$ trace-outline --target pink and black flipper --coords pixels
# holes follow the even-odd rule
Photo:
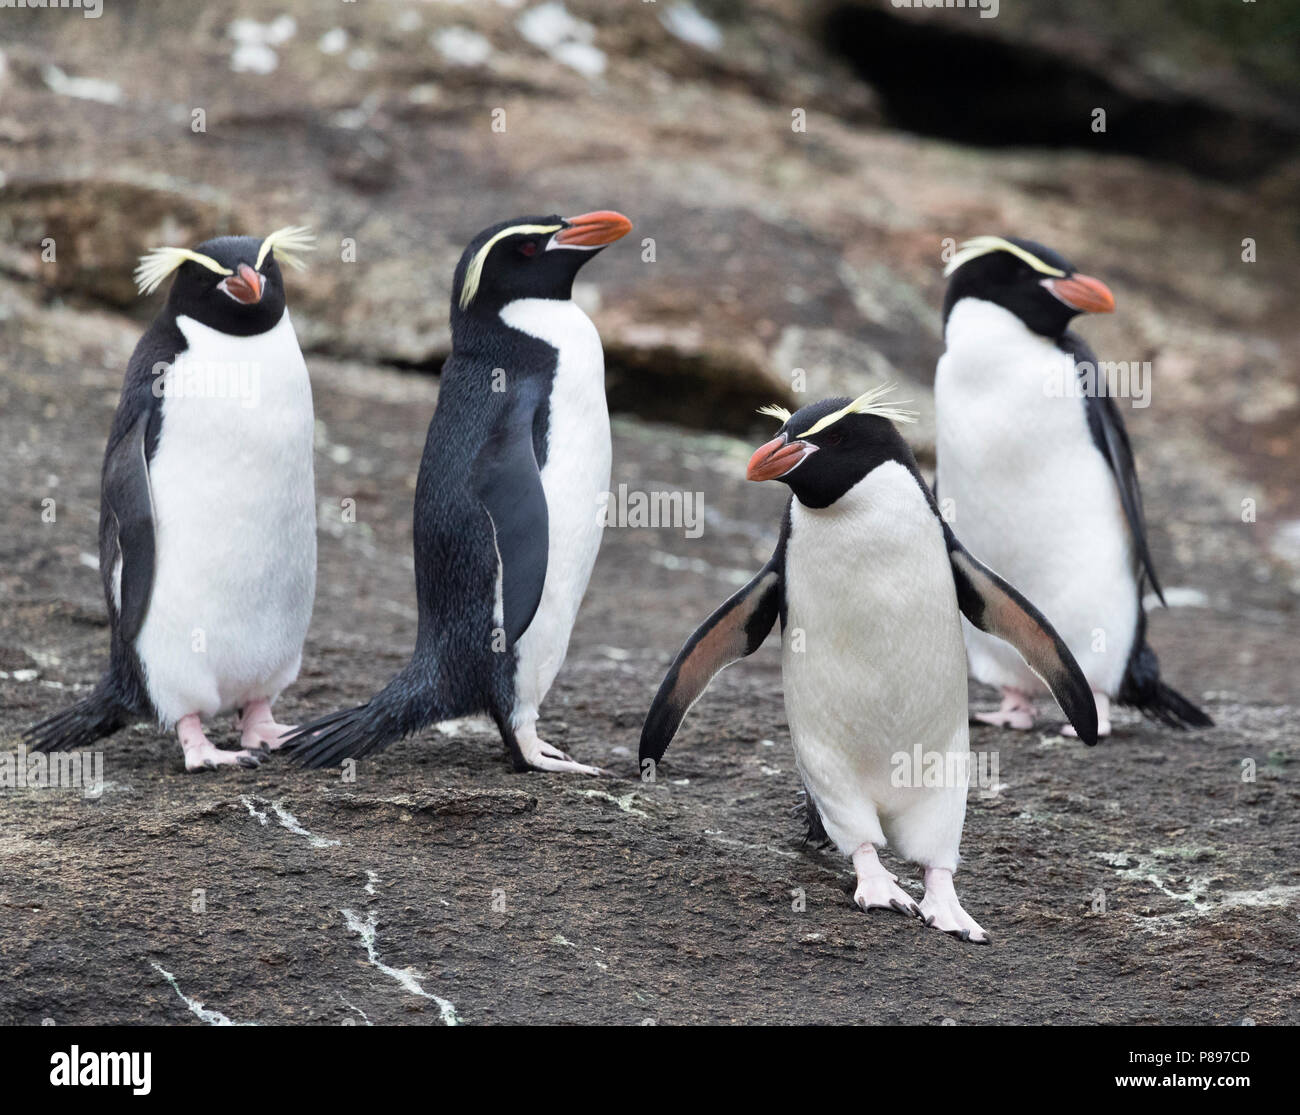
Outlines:
[[[640,761],[661,759],[693,704],[724,667],[758,650],[783,612],[783,587],[785,544],[789,526],[788,509],[776,552],[752,580],[730,598],[693,633],[674,660],[660,686],[643,725],[639,750]]]
[[[1096,745],[1098,735],[1097,705],[1082,670],[1064,642],[1042,613],[1017,590],[970,554],[944,522],[943,527],[950,558],[959,607],[968,620],[979,629],[1004,640],[1015,648],[1034,672],[1043,679],[1080,738],[1090,746]]]

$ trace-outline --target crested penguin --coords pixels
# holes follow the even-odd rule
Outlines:
[[[297,730],[293,744],[299,762],[317,768],[373,753],[433,722],[484,712],[493,718],[515,768],[600,774],[539,737],[536,726],[540,707],[566,656],[568,641],[599,547],[604,522],[599,512],[610,482],[611,442],[604,387],[603,350],[594,324],[572,298],[572,285],[581,266],[632,229],[629,219],[614,211],[597,211],[574,217],[522,217],[481,231],[466,248],[454,273],[451,310],[452,351],[442,369],[439,397],[420,464],[414,506],[414,549],[419,630],[410,663],[366,704],[326,716]]]
[[[83,748],[136,720],[150,718],[179,735],[187,771],[256,765],[289,728],[274,721],[270,705],[297,676],[314,599],[316,535],[313,459],[314,416],[308,371],[289,315],[280,263],[301,268],[300,253],[313,247],[306,227],[286,227],[265,237],[231,236],[208,240],[196,249],[158,248],[142,258],[134,276],[141,294],[149,295],[174,273],[166,304],[145,332],[131,356],[106,447],[101,482],[99,565],[111,628],[110,667],[87,698],[27,730],[26,742],[42,752]],[[236,710],[241,749],[219,749],[203,734],[202,718]]]
[[[810,818],[854,865],[857,877],[855,901],[862,909],[885,908],[918,915],[929,925],[975,943],[988,943],[989,935],[960,905],[953,886],[969,782],[967,672],[959,617],[1014,646],[1049,687],[1085,742],[1095,744],[1095,710],[1085,679],[1069,650],[1032,603],[968,553],[942,518],[911,452],[890,420],[911,421],[912,415],[884,401],[885,386],[852,400],[837,398],[811,404],[793,414],[774,406],[762,411],[783,421],[778,435],[753,453],[746,475],[753,481],[779,480],[791,489],[775,551],[765,566],[696,630],[674,660],[647,714],[640,741],[640,762],[660,760],[688,711],[719,669],[757,649],[780,617],[784,698],[797,765],[807,790]],[[924,867],[925,894],[918,906],[880,861],[876,850],[888,843],[899,857]],[[918,778],[917,751],[927,771]]]
[[[1110,701],[1133,706],[1149,717],[1177,729],[1212,726],[1211,717],[1161,680],[1158,659],[1148,644],[1142,598],[1144,583],[1164,602],[1148,543],[1135,461],[1119,407],[1110,393],[1094,352],[1068,326],[1077,314],[1114,312],[1114,296],[1100,280],[1079,273],[1060,255],[1032,241],[985,236],[961,244],[944,271],[950,278],[944,304],[945,349],[936,373],[937,447],[936,494],[952,512],[970,550],[1024,590],[1053,622],[1085,672],[1097,703],[1100,735],[1110,733]],[[967,624],[964,629],[971,671],[979,681],[1001,688],[1002,707],[977,719],[1000,726],[1028,731],[1035,724],[1034,699],[1043,685],[1005,645]]]

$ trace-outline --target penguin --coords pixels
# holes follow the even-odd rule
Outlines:
[[[595,560],[604,524],[600,509],[610,487],[611,447],[601,342],[593,323],[572,298],[572,283],[583,265],[631,230],[631,221],[615,211],[597,211],[574,217],[521,217],[486,228],[465,249],[454,273],[451,309],[452,350],[442,369],[438,402],[430,424],[417,479],[413,525],[418,629],[409,664],[366,704],[307,723],[292,737],[296,760],[312,768],[372,754],[431,723],[483,712],[493,717],[515,769],[600,774],[542,739],[536,730],[539,709],[566,655],[570,633]]]
[[[1157,656],[1147,643],[1143,596],[1145,583],[1165,602],[1148,543],[1134,456],[1119,407],[1107,391],[1093,350],[1068,327],[1079,313],[1113,313],[1114,297],[1102,281],[1080,273],[1060,255],[1033,241],[984,236],[962,244],[946,266],[949,282],[944,303],[944,350],[936,372],[937,448],[936,492],[950,506],[969,549],[1025,591],[1051,619],[1084,670],[1097,703],[1100,735],[1111,733],[1110,701],[1135,707],[1147,716],[1176,729],[1211,727],[1211,717],[1162,681]],[[1043,693],[1042,684],[1006,646],[967,623],[964,628],[971,672],[979,680],[1002,690],[1001,708],[976,719],[1002,727],[1029,731],[1035,723],[1034,697]]]
[[[927,925],[975,943],[989,943],[989,934],[961,907],[954,888],[969,777],[967,670],[959,616],[1015,647],[1050,689],[1086,744],[1096,741],[1095,710],[1085,678],[1068,649],[1041,613],[1008,583],[969,554],[942,517],[909,448],[892,423],[914,417],[884,400],[888,384],[850,401],[839,397],[812,404],[792,414],[777,406],[761,411],[783,421],[778,435],[755,451],[747,468],[748,480],[781,482],[791,489],[774,554],[758,574],[697,628],[670,666],[645,719],[638,751],[642,765],[660,760],[689,709],[720,669],[757,649],[780,618],[784,698],[796,762],[805,786],[811,819],[853,864],[857,879],[855,902],[864,910],[887,908],[920,916]],[[918,906],[880,861],[876,850],[888,844],[900,858],[924,867],[925,894]],[[939,776],[918,778],[917,753]]]
[[[194,249],[159,247],[142,258],[134,276],[142,296],[152,294],[174,273],[167,302],[133,349],[105,451],[101,481],[99,564],[111,630],[109,668],[87,698],[29,729],[24,739],[37,751],[83,748],[135,721],[149,719],[178,734],[187,771],[255,766],[289,728],[274,720],[271,705],[298,674],[315,593],[316,537],[313,461],[314,416],[308,371],[289,315],[280,263],[302,268],[301,253],[313,247],[309,229],[294,225],[262,237],[230,236],[208,240]],[[239,750],[218,749],[205,735],[201,720],[234,711],[241,736]]]

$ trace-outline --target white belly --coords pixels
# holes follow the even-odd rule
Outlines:
[[[955,869],[966,800],[966,784],[924,787],[895,785],[900,754],[912,755],[915,745],[962,763],[968,754],[966,667],[953,580],[941,528],[913,475],[891,461],[880,466],[829,508],[813,511],[794,501],[786,560],[787,623],[783,637],[783,670],[786,708],[799,769],[820,810],[827,832],[843,853],[850,854],[863,843],[891,843],[902,857],[927,865]]]
[[[1134,554],[1114,475],[1091,439],[1083,399],[1059,395],[1063,374],[1072,376],[1070,358],[1049,341],[1031,333],[1014,315],[989,303],[967,300],[955,306],[947,327],[947,350],[939,361],[936,379],[938,493],[945,508],[952,499],[951,527],[971,553],[1009,581],[1043,612],[1070,648],[1093,688],[1114,695],[1119,688],[1133,640],[1139,607]],[[965,624],[972,673],[982,682],[1046,693],[1044,685],[1009,645]]]
[[[312,399],[307,370],[287,313],[269,333],[243,338],[224,335],[183,316],[177,322],[190,347],[163,378],[168,391],[190,383],[189,369],[210,369],[223,377],[192,398],[189,392],[163,395],[160,440],[149,467],[155,515],[156,571],[148,612],[135,643],[151,698],[165,726],[190,713],[215,716],[263,695],[272,699],[296,677],[314,600],[316,553]]]
[[[516,726],[533,719],[564,660],[570,634],[596,558],[603,529],[602,504],[610,486],[611,442],[604,386],[603,352],[595,326],[576,303],[524,298],[508,304],[500,314],[506,324],[543,340],[558,351],[557,369],[549,400],[548,448],[540,475],[548,507],[548,564],[542,597],[535,617],[517,644],[516,701],[513,719]]]

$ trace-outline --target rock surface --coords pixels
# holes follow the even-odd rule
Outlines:
[[[317,399],[321,584],[302,677],[281,704],[288,720],[366,698],[402,663],[415,635],[409,531],[415,469],[437,389],[451,267],[469,235],[502,215],[615,207],[633,215],[637,233],[587,270],[580,294],[605,336],[616,417],[614,486],[705,493],[705,531],[610,529],[545,724],[550,740],[614,775],[586,781],[509,772],[494,734],[471,722],[424,733],[359,768],[354,784],[271,760],[255,773],[186,777],[174,742],[141,725],[104,742],[106,792],[0,790],[0,1022],[355,1022],[444,1021],[1295,1022],[1300,893],[1296,722],[1300,576],[1300,346],[1296,345],[1297,163],[1288,154],[1236,182],[1096,150],[979,149],[896,130],[887,101],[824,43],[817,7],[799,4],[391,4],[381,15],[296,1],[270,7],[108,6],[98,22],[33,10],[0,50],[0,360],[0,753],[13,751],[21,728],[77,696],[101,671],[107,634],[94,555],[101,450],[130,348],[158,301],[131,298],[133,259],[153,244],[311,222],[322,249],[289,288]],[[1116,737],[1090,752],[1045,730],[1021,737],[974,729],[973,748],[999,754],[999,788],[971,796],[958,889],[996,943],[977,952],[901,918],[857,912],[846,862],[800,843],[799,802],[773,645],[723,675],[692,715],[654,786],[634,778],[639,722],[666,664],[690,629],[768,556],[781,493],[742,481],[760,402],[853,393],[885,377],[901,380],[924,414],[914,441],[924,463],[933,452],[929,381],[939,348],[943,240],[988,231],[1016,231],[1051,243],[1116,289],[1121,312],[1083,327],[1105,359],[1153,361],[1153,405],[1126,413],[1141,465],[1157,563],[1179,606],[1151,615],[1152,637],[1172,684],[1207,703],[1219,727],[1180,737],[1121,713]],[[1269,68],[1207,83],[1182,58],[1212,51],[1190,28],[1171,85],[1231,113]],[[1252,111],[1283,127],[1293,104],[1286,81],[1271,79]],[[1152,97],[1160,63],[1137,34],[1135,96]],[[991,33],[1059,50],[1006,8]]]

